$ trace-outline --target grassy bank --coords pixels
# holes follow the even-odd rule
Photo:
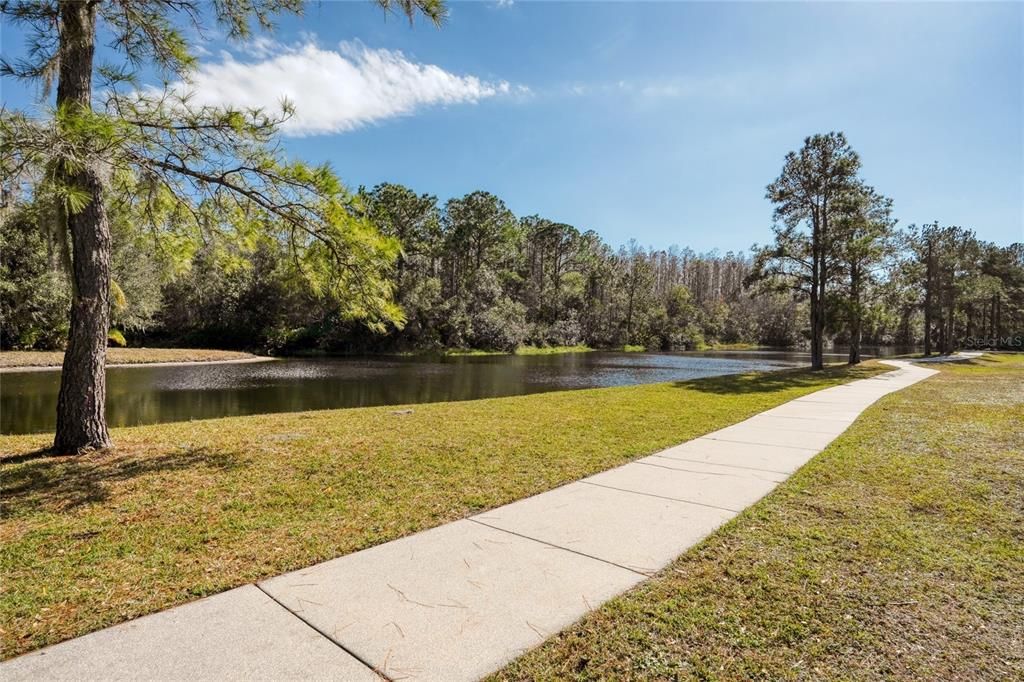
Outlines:
[[[1005,356],[949,365],[933,365],[941,374],[887,398],[873,407],[824,452],[763,501],[721,529],[652,580],[608,604],[502,671],[496,679],[1020,679],[1024,672],[1024,356]]]
[[[744,351],[767,350],[779,350],[765,346],[761,346],[757,344],[736,342],[738,343],[723,343],[701,344],[695,350],[702,351]]]
[[[569,346],[521,346],[516,349],[515,355],[543,355],[592,352],[596,350],[586,345],[580,344],[579,345]]]
[[[117,451],[74,458],[26,459],[27,454],[48,444],[48,436],[0,436],[2,520],[0,526],[0,644],[5,657],[205,595],[370,546],[540,492],[724,426],[811,391],[884,370],[878,365],[813,374],[802,371],[714,378],[688,382],[562,392],[478,401],[252,416],[114,430]]]
[[[539,346],[523,345],[518,347],[512,352],[471,349],[451,349],[439,352],[442,356],[475,356],[498,355],[547,355],[571,353],[592,352],[593,348],[582,344],[571,346]]]
[[[246,359],[258,357],[244,352],[198,349],[168,348],[108,348],[107,353],[107,364],[145,364],[169,362],[203,362]],[[47,367],[58,367],[63,364],[63,351],[0,351],[0,368]]]
[[[383,355],[395,355],[409,357],[421,356],[426,357],[442,357],[524,355],[547,355],[591,352],[596,349],[580,344],[572,346],[543,346],[521,345],[511,352],[507,351],[461,348],[436,349],[407,351],[396,353],[386,353]]]

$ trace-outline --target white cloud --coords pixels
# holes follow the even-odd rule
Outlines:
[[[242,51],[250,57],[260,59],[267,59],[278,53],[289,51],[288,48],[269,37],[262,35],[257,35],[247,40],[242,46]]]
[[[358,42],[341,42],[337,50],[323,49],[312,42],[290,47],[267,40],[249,45],[248,54],[257,61],[239,61],[230,54],[222,54],[220,62],[203,64],[191,78],[190,88],[194,93],[192,101],[201,104],[275,109],[284,98],[295,105],[296,115],[285,124],[284,131],[294,136],[347,131],[390,118],[408,115],[424,107],[440,105],[474,104],[484,99],[507,94],[525,95],[530,93],[524,85],[513,86],[505,81],[487,81],[471,75],[457,75],[436,65],[413,62],[399,51],[369,48]]]

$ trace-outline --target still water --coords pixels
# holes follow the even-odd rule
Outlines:
[[[262,413],[474,399],[561,390],[671,381],[803,365],[807,363],[807,354],[780,352],[688,353],[630,353],[596,352],[541,356],[490,356],[437,358],[407,357],[284,359],[260,363],[157,367],[108,368],[107,416],[112,427]],[[45,432],[54,428],[59,371],[10,373],[0,374],[0,434]]]

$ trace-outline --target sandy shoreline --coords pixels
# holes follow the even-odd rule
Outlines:
[[[259,356],[255,357],[222,360],[157,362],[147,363],[128,363],[108,364],[106,368],[145,367],[163,367],[230,364],[238,364],[274,361],[279,358],[274,357]],[[0,374],[23,372],[61,371],[63,367],[56,365],[52,366],[38,366],[6,367],[0,368]]]

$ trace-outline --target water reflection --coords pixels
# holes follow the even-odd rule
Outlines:
[[[541,356],[490,356],[435,359],[403,358],[287,359],[266,363],[163,367],[112,368],[108,370],[107,414],[111,426],[120,426],[260,413],[473,399],[569,389],[672,381],[806,364],[807,354],[766,352],[659,354],[594,353]],[[58,371],[0,374],[0,433],[29,433],[53,430],[59,379]]]

